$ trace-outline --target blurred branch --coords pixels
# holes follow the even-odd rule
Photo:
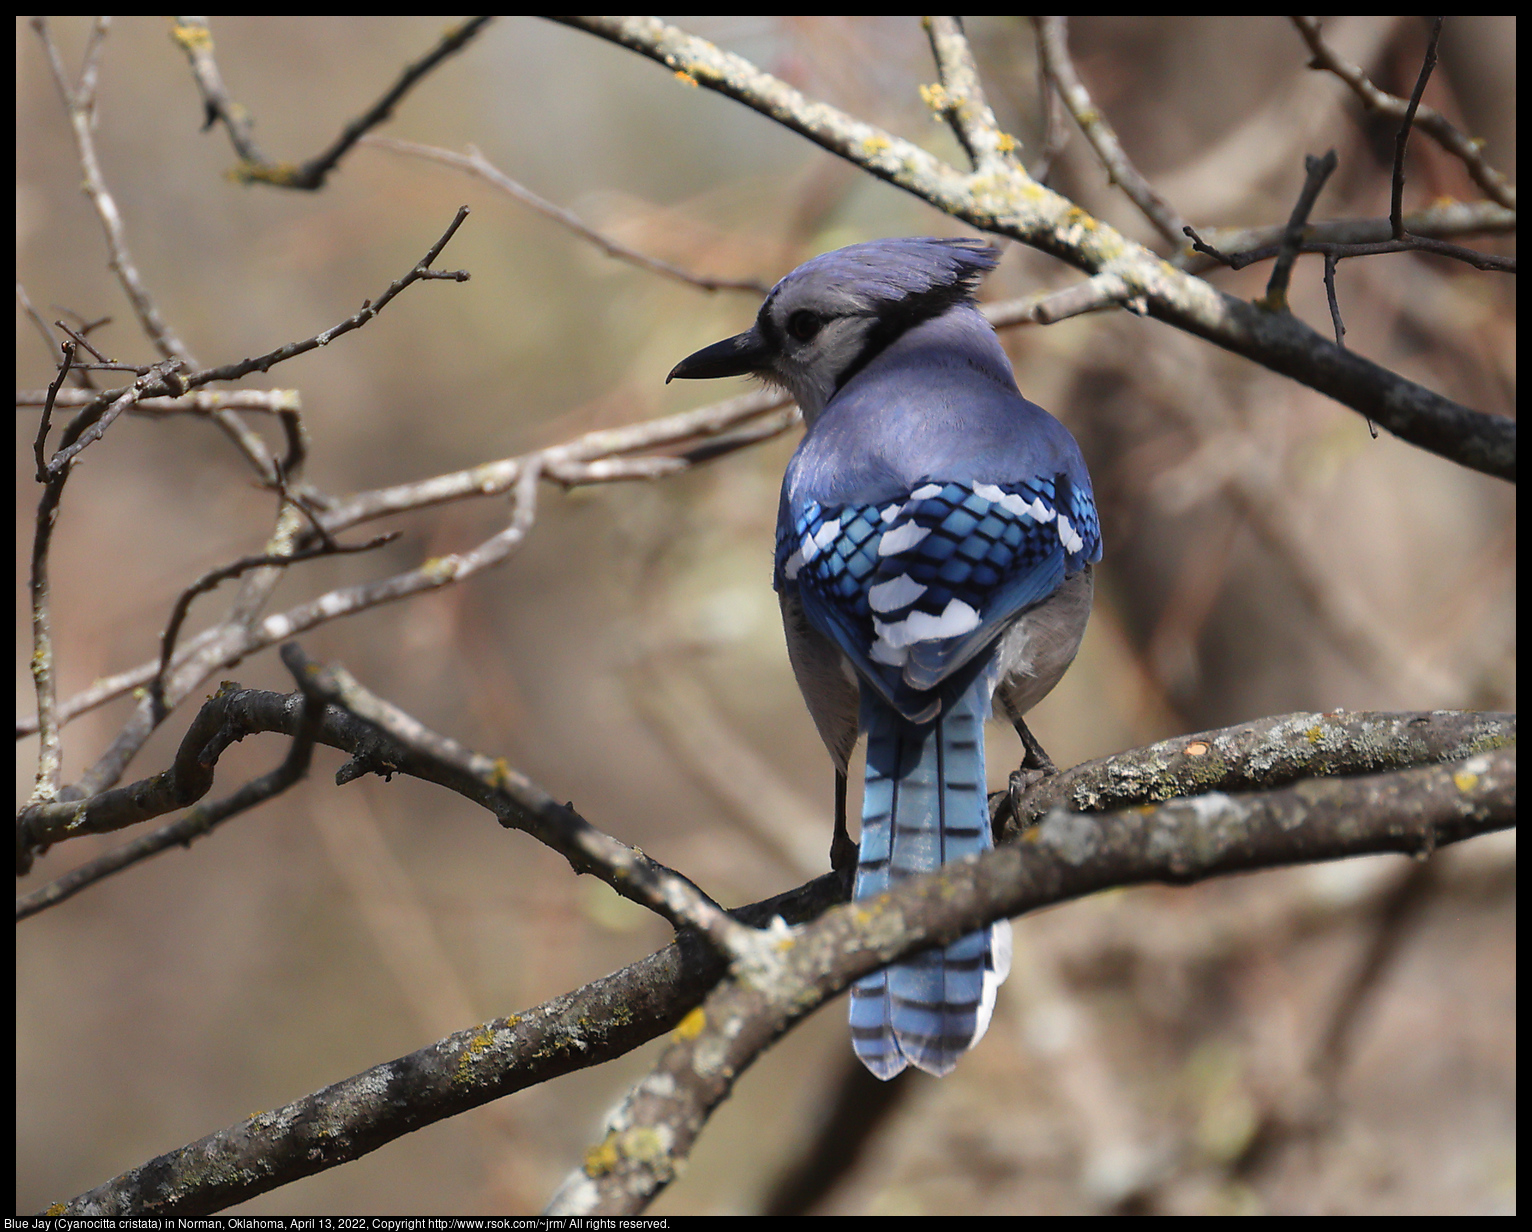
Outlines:
[[[395,540],[401,532],[390,532],[360,544],[342,545],[327,537],[317,545],[297,550],[287,554],[272,554],[244,557],[230,564],[208,571],[178,597],[162,637],[159,665],[149,689],[150,700],[155,709],[156,722],[167,713],[164,700],[165,676],[171,661],[181,626],[195,597],[214,589],[224,581],[237,577],[254,569],[266,567],[285,568],[293,564],[323,556],[360,553],[373,550]]]
[[[311,191],[322,188],[328,176],[345,154],[371,129],[391,118],[394,108],[409,91],[436,66],[471,42],[491,19],[490,15],[469,18],[445,32],[435,48],[405,68],[398,80],[361,116],[349,123],[328,149],[301,165],[269,162],[253,142],[253,123],[246,109],[229,98],[213,55],[213,39],[205,17],[177,17],[171,38],[186,52],[205,107],[205,129],[221,120],[241,161],[232,174],[237,180]]]
[[[1150,314],[1337,399],[1406,440],[1469,467],[1510,480],[1515,476],[1515,423],[1511,419],[1470,410],[1334,344],[1291,315],[1265,311],[1179,271],[1063,197],[1039,185],[1021,167],[1010,164],[964,175],[919,147],[803,94],[740,57],[653,18],[557,17],[551,18],[642,53],[693,81],[727,95],[888,182],[981,229],[1015,238],[1092,274],[1121,281],[1128,300],[1142,300]]]
[[[1432,18],[1432,28],[1417,81],[1403,115],[1396,142],[1391,187],[1390,219],[1393,236],[1396,240],[1404,238],[1403,213],[1403,193],[1405,178],[1405,162],[1409,138],[1426,84],[1437,62],[1437,50],[1444,18],[1439,15]]]
[[[1278,252],[1261,305],[1274,312],[1289,312],[1287,288],[1308,218],[1323,186],[1338,164],[1337,154],[1332,148],[1321,159],[1308,154],[1305,158],[1305,180],[1283,233]],[[1188,226],[1186,230],[1189,237],[1193,234]]]
[[[1314,55],[1309,68],[1330,72],[1346,83],[1370,112],[1403,121],[1410,109],[1410,102],[1378,89],[1359,66],[1344,59],[1324,41],[1320,21],[1312,16],[1295,16],[1291,19]],[[1484,141],[1466,137],[1440,113],[1428,106],[1417,106],[1413,124],[1463,162],[1470,175],[1491,199],[1512,212],[1516,207],[1516,188],[1483,158]]]
[[[722,289],[745,291],[764,296],[770,288],[757,281],[708,278],[633,249],[591,227],[572,212],[544,199],[503,173],[472,144],[463,155],[438,147],[382,137],[364,138],[363,144],[400,154],[438,162],[482,179],[523,204],[599,247],[609,256],[626,261],[655,273],[711,292]]]
[[[339,499],[316,515],[320,528],[331,535],[368,521],[464,499],[501,495],[511,490],[528,467],[566,488],[591,483],[650,478],[682,470],[779,434],[797,422],[797,410],[777,391],[758,390],[687,412],[618,428],[600,429],[534,453]],[[495,538],[475,552],[428,561],[418,569],[386,581],[337,590],[256,623],[251,620],[263,597],[252,594],[241,616],[191,639],[170,663],[174,684],[167,689],[167,701],[173,706],[210,674],[276,642],[362,608],[459,581],[507,556],[513,546]],[[154,680],[158,662],[148,662],[101,680],[59,706],[60,724]],[[284,543],[270,542],[266,554],[291,553],[300,531],[294,523]],[[38,731],[36,715],[18,720],[17,738]],[[640,451],[652,451],[648,457],[629,457]]]
[[[127,249],[120,212],[103,179],[94,143],[96,87],[101,52],[111,18],[99,16],[92,27],[79,83],[71,88],[45,18],[35,16],[30,23],[42,42],[75,139],[77,155],[84,175],[81,187],[94,208],[102,226],[108,249],[108,262],[133,307],[143,329],[165,360],[183,359],[188,366],[195,366],[188,349],[164,320],[148,292]]]
[[[98,17],[91,29],[79,84],[75,89],[70,86],[45,18],[35,17],[31,22],[43,45],[70,123],[83,176],[82,189],[97,213],[106,240],[109,265],[131,303],[143,329],[164,360],[188,367],[196,366],[190,350],[165,321],[144,283],[128,250],[121,215],[102,175],[94,140],[96,121],[96,84],[102,50],[110,18]],[[229,410],[215,412],[216,421],[263,478],[274,477],[274,468],[262,442]],[[180,394],[185,389],[167,381],[164,388],[153,389],[154,394]],[[101,396],[108,401],[120,397],[124,390]]]
[[[1186,223],[1138,171],[1122,148],[1114,129],[1101,111],[1097,109],[1076,70],[1068,51],[1066,16],[1035,16],[1033,20],[1043,75],[1056,91],[1088,140],[1108,174],[1110,182],[1118,186],[1171,244],[1177,253],[1185,248],[1184,231]]]
[[[301,411],[301,396],[295,389],[254,390],[248,389],[230,390],[202,390],[179,397],[150,397],[140,399],[128,409],[131,414],[155,417],[162,417],[174,414],[191,414],[206,417],[221,409],[248,410],[276,414]],[[59,391],[54,404],[60,407],[80,407],[91,404],[96,398],[95,391],[72,389]],[[46,390],[17,390],[16,403],[18,410],[41,406],[46,396]]]

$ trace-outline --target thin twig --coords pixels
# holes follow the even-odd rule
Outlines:
[[[1292,268],[1299,253],[1304,230],[1320,191],[1338,164],[1336,152],[1331,148],[1323,158],[1305,155],[1306,178],[1285,229],[1280,250],[1270,276],[1264,297],[1258,303],[1271,312],[1288,312],[1287,292]]]
[[[547,792],[504,761],[473,752],[425,727],[412,717],[369,692],[340,666],[321,667],[308,660],[294,642],[283,647],[282,659],[306,693],[341,708],[381,730],[412,753],[451,768],[478,781],[511,804],[515,825],[563,855],[577,872],[594,872],[618,893],[655,911],[675,925],[694,927],[724,955],[735,956],[753,951],[755,930],[739,924],[692,883],[594,827],[568,805],[560,805]],[[536,481],[534,475],[519,494],[531,501]]]
[[[1066,18],[1061,16],[1035,16],[1033,20],[1037,35],[1040,64],[1045,77],[1052,82],[1065,105],[1080,127],[1108,174],[1110,181],[1121,189],[1160,233],[1178,250],[1184,247],[1183,234],[1186,223],[1169,203],[1162,198],[1126,155],[1112,125],[1093,103],[1089,93],[1079,77],[1068,51]]]
[[[248,109],[230,98],[214,55],[214,42],[207,19],[201,16],[176,16],[170,36],[187,54],[195,81],[203,98],[204,113],[203,132],[221,120],[242,163],[248,165],[269,165],[254,140],[254,120]]]
[[[629,247],[588,225],[573,212],[548,201],[508,176],[482,155],[477,147],[470,145],[463,155],[443,148],[394,139],[372,136],[363,139],[362,144],[399,154],[434,161],[480,178],[530,208],[596,245],[609,256],[626,261],[655,273],[708,291],[737,290],[764,296],[770,288],[757,280],[734,280],[706,277]]]
[[[164,698],[165,678],[170,665],[181,626],[195,598],[214,589],[223,582],[257,568],[268,566],[283,568],[318,557],[372,551],[397,539],[403,532],[393,531],[376,537],[362,544],[342,545],[328,537],[318,545],[298,550],[286,555],[268,554],[244,557],[230,564],[210,570],[180,594],[173,608],[169,621],[162,635],[159,666],[149,688],[149,696],[157,721],[168,713]]]
[[[18,280],[16,284],[17,299],[22,308],[44,339],[46,350],[51,359],[59,345],[47,321],[31,302],[22,283]]]
[[[1510,210],[1516,209],[1516,188],[1483,157],[1484,142],[1464,135],[1439,112],[1428,106],[1418,106],[1413,124],[1463,162],[1471,177],[1493,201]],[[1330,72],[1348,85],[1370,112],[1403,120],[1409,105],[1407,101],[1376,88],[1359,66],[1342,58],[1324,41],[1318,18],[1296,15],[1292,20],[1314,55],[1309,67]]]
[[[46,457],[46,439],[50,429],[53,409],[58,403],[62,385],[73,365],[76,343],[72,340],[61,343],[62,357],[56,377],[44,394],[38,430],[34,442],[34,454],[36,465],[36,480],[41,483],[46,483],[50,477]]]
[[[165,360],[181,359],[189,366],[196,366],[187,347],[166,323],[145,286],[127,248],[121,216],[114,199],[104,182],[95,147],[95,81],[102,41],[109,26],[108,18],[98,18],[92,27],[90,50],[78,90],[70,87],[57,54],[46,18],[33,18],[31,24],[46,48],[59,92],[64,100],[83,174],[82,190],[93,206],[101,224],[108,248],[108,262],[137,314],[140,324]]]
[[[1436,51],[1445,17],[1436,16],[1417,81],[1405,111],[1396,142],[1392,178],[1390,220],[1394,239],[1403,239],[1405,234],[1403,219],[1403,192],[1405,177],[1405,160],[1409,137],[1424,89],[1437,61]]]
[[[57,687],[50,613],[50,593],[48,569],[49,548],[67,472],[52,476],[43,457],[53,399],[72,365],[76,345],[71,341],[62,344],[62,357],[56,379],[50,388],[34,447],[39,480],[46,485],[37,511],[29,583],[33,642],[31,666],[37,703],[39,751],[34,787],[28,804],[48,802],[57,797],[61,780],[62,758],[60,724],[57,708]]]
[[[221,409],[247,410],[278,415],[301,410],[301,395],[297,389],[236,389],[232,390],[199,390],[180,397],[151,397],[141,399],[132,406],[129,413],[136,416],[163,417],[178,414],[188,414],[207,417]],[[59,391],[55,401],[56,407],[77,408],[90,404],[97,397],[94,391],[72,389]],[[17,390],[16,405],[20,409],[43,405],[47,390]]]
[[[203,100],[207,127],[216,119],[223,122],[240,161],[233,174],[241,181],[317,192],[346,153],[369,131],[391,118],[394,108],[415,85],[445,59],[466,47],[493,18],[489,16],[474,16],[447,30],[433,49],[405,68],[396,82],[366,112],[349,123],[327,150],[298,166],[289,162],[273,163],[260,154],[251,137],[251,125],[246,110],[229,99],[213,56],[213,39],[204,19],[181,17],[171,35],[186,51]]]

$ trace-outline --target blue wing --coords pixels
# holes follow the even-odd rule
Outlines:
[[[778,525],[777,588],[796,587],[808,619],[837,643],[858,670],[897,711],[915,723],[929,721],[964,688],[986,649],[1017,614],[1049,597],[1070,574],[1101,557],[1099,526],[1090,490],[1063,474],[1002,483],[927,480],[901,500],[826,508],[812,501]]]

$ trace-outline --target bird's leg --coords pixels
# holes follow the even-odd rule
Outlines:
[[[842,875],[842,879],[847,882],[848,888],[857,863],[858,847],[849,837],[846,812],[847,776],[837,769],[836,783],[835,827],[830,852],[832,870]]]
[[[1017,716],[1013,718],[1014,726],[1023,744],[1025,752],[1021,766],[1010,776],[1009,791],[1011,809],[1014,816],[1020,817],[1019,802],[1032,788],[1045,779],[1058,773],[1057,767],[1029,729],[1021,717]]]
[[[1058,774],[1058,768],[1031,732],[1022,718],[1017,716],[1014,721],[1015,729],[1025,748],[1025,754],[1022,765],[1023,769],[1033,769],[1041,772],[1042,778]]]

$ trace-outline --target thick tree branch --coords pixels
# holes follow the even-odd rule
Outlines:
[[[1203,280],[1185,274],[1037,182],[1018,165],[997,166],[964,175],[913,144],[806,96],[740,57],[653,18],[554,17],[559,21],[634,50],[701,84],[745,104],[878,177],[979,228],[1016,239],[1122,287],[1123,302],[1328,395],[1408,441],[1461,464],[1506,479],[1515,479],[1515,421],[1473,411],[1340,347],[1289,314],[1270,311],[1218,291]]]
[[[1420,852],[1513,823],[1514,723],[1501,717],[1460,714],[1378,715],[1293,715],[1163,743],[1067,772],[1026,800],[1029,814],[1055,800],[1109,811],[1083,814],[1055,807],[1017,843],[902,886],[895,894],[828,913],[781,945],[736,963],[736,976],[718,987],[700,1019],[679,1031],[663,1072],[681,1075],[677,1098],[705,1116],[735,1077],[778,1033],[865,969],[1003,914],[1018,914],[1110,886],[1158,882],[1182,884],[1223,873],[1383,851]],[[611,1059],[674,1026],[726,972],[725,962],[711,948],[683,935],[679,943],[595,984],[523,1013],[471,1029],[150,1162],[69,1203],[72,1213],[207,1213],[369,1152],[404,1133],[554,1076]],[[410,748],[331,707],[322,717],[314,739],[350,751],[359,767],[419,775],[489,804],[499,790],[481,778]],[[302,697],[241,690],[222,699],[221,711],[237,732],[295,731]],[[844,893],[837,877],[826,875],[790,894],[732,914],[757,929],[779,916],[790,926],[814,919]],[[633,1178],[637,1122],[610,1135],[565,1198],[574,1201],[590,1187],[609,1196],[619,1177]],[[1341,775],[1448,755],[1451,762],[1358,777],[1310,778],[1317,773]],[[1211,792],[1148,809],[1141,804],[1180,785]],[[708,1055],[735,1069],[699,1075],[684,1066]],[[1215,789],[1243,784],[1269,789],[1231,795]]]
[[[549,1215],[613,1214],[639,1212],[677,1175],[702,1127],[745,1069],[786,1030],[861,975],[932,944],[946,944],[986,923],[1112,887],[1152,882],[1186,884],[1224,873],[1388,851],[1424,856],[1443,845],[1515,824],[1515,750],[1502,750],[1453,763],[1356,778],[1305,781],[1285,789],[1241,795],[1216,794],[1103,814],[1050,813],[1022,842],[949,864],[876,897],[833,909],[812,924],[795,930],[771,967],[737,971],[683,1020],[654,1070],[615,1113],[604,1137],[550,1203]]]

